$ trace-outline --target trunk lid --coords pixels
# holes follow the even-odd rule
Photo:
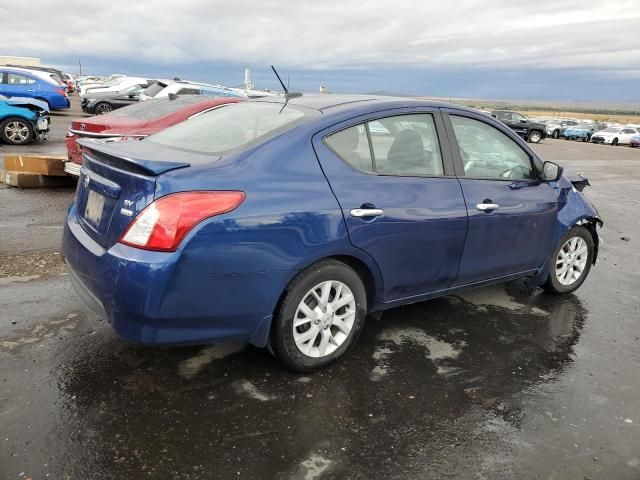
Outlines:
[[[82,139],[77,142],[83,147],[83,167],[80,172],[76,198],[77,215],[79,222],[88,234],[106,250],[115,244],[123,232],[136,215],[154,200],[156,181],[158,176],[165,172],[190,166],[189,161],[175,161],[165,157],[182,156],[175,150],[162,156],[155,148],[145,148],[140,141],[117,142]]]

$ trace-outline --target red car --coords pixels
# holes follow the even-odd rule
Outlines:
[[[140,139],[188,119],[192,116],[223,105],[244,100],[242,98],[228,97],[211,97],[199,95],[185,95],[187,96],[166,97],[138,103],[119,109],[107,114],[73,120],[66,136],[66,146],[69,161],[65,163],[65,171],[78,177],[82,163],[82,155],[81,148],[77,143],[77,139],[86,137],[103,139],[107,138],[122,137],[129,139]]]

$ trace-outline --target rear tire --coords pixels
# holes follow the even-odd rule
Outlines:
[[[552,138],[557,139],[558,139],[559,135],[559,130],[554,130],[552,134]]]
[[[334,260],[323,260],[299,273],[289,284],[273,322],[271,331],[270,344],[276,357],[289,368],[298,372],[310,372],[327,366],[343,357],[355,343],[363,330],[367,309],[366,291],[363,282],[357,273],[344,263]]]
[[[4,143],[12,145],[25,145],[31,143],[35,137],[35,133],[33,127],[29,121],[19,117],[8,117],[0,123],[0,137]]]
[[[547,279],[542,288],[551,294],[569,294],[579,288],[588,276],[593,260],[595,248],[593,238],[588,230],[582,226],[574,226],[561,239],[550,260],[549,273]]]

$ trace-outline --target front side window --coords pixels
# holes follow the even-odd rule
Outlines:
[[[465,176],[477,178],[495,178],[536,179],[531,160],[524,150],[514,141],[494,127],[483,122],[469,118],[451,115],[450,118],[460,151],[463,162]]]

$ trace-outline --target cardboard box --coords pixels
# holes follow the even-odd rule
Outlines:
[[[69,186],[73,185],[73,178],[69,176],[65,177],[47,176],[35,173],[10,171],[5,170],[2,174],[1,181],[7,185],[22,188],[56,187]]]
[[[68,159],[63,156],[33,156],[11,155],[5,155],[4,160],[4,170],[8,172],[25,172],[51,176],[65,176],[69,175],[64,170],[64,162]]]

